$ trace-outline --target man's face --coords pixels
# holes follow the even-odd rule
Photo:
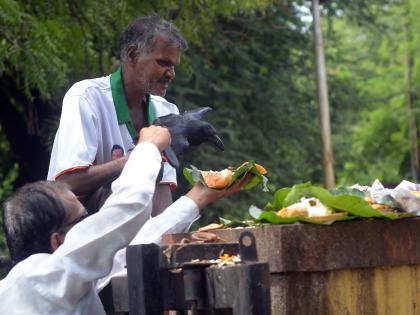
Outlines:
[[[168,86],[175,77],[175,65],[179,65],[181,53],[180,49],[169,46],[165,35],[159,34],[157,36],[151,52],[146,55],[139,55],[135,67],[135,79],[137,88],[147,93],[160,96],[165,96]]]
[[[59,192],[60,199],[66,209],[68,209],[67,216],[63,228],[65,228],[66,232],[76,224],[86,217],[87,214],[85,209],[73,192],[67,189]]]
[[[112,151],[111,156],[111,160],[113,160],[123,157],[123,151],[121,149],[117,148],[113,150]]]

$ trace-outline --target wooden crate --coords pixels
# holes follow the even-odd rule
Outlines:
[[[401,315],[420,315],[420,217],[394,221],[372,220],[340,222],[327,226],[303,224],[268,226],[260,228],[248,228],[256,235],[259,260],[270,262],[272,314],[281,315],[333,314],[354,315],[366,314]],[[225,229],[214,231],[219,237],[229,242],[237,240],[243,229]],[[178,243],[181,238],[189,238],[191,234],[172,234],[164,237],[164,244]]]

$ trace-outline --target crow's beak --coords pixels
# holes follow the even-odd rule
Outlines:
[[[221,138],[216,134],[210,136],[207,140],[213,144],[219,149],[223,151],[224,151],[224,144]]]

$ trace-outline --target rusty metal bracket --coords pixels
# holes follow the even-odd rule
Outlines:
[[[254,262],[258,261],[258,258],[256,244],[256,239],[254,235],[249,231],[245,231],[240,234],[239,241],[239,251],[241,258],[242,261],[246,263],[247,262]]]

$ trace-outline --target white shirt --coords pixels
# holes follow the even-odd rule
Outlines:
[[[17,264],[0,283],[0,314],[16,315],[59,314],[83,314],[90,315],[105,314],[103,307],[97,294],[96,281],[110,273],[114,256],[118,250],[127,246],[150,216],[155,183],[161,164],[161,156],[156,147],[149,143],[143,143],[136,146],[120,176],[112,185],[112,194],[98,213],[92,215],[73,227],[67,234],[64,243],[52,254],[35,254]],[[144,226],[148,241],[158,241],[165,232],[184,230],[198,214],[197,204],[189,198],[183,196],[168,208],[159,216],[152,219]],[[141,238],[142,231],[136,236]],[[116,269],[121,270],[121,265]]]
[[[110,161],[112,147],[117,144],[123,148],[125,154],[134,148],[133,140],[125,124],[119,124],[111,90],[110,76],[85,80],[76,83],[69,89],[64,97],[60,122],[53,144],[47,180],[54,180],[62,174],[78,169],[83,169],[93,165],[99,165]],[[155,116],[159,117],[170,114],[180,114],[177,106],[158,96],[150,95],[151,103],[153,107]],[[175,169],[165,162],[161,184],[169,184],[173,189],[177,185]]]

